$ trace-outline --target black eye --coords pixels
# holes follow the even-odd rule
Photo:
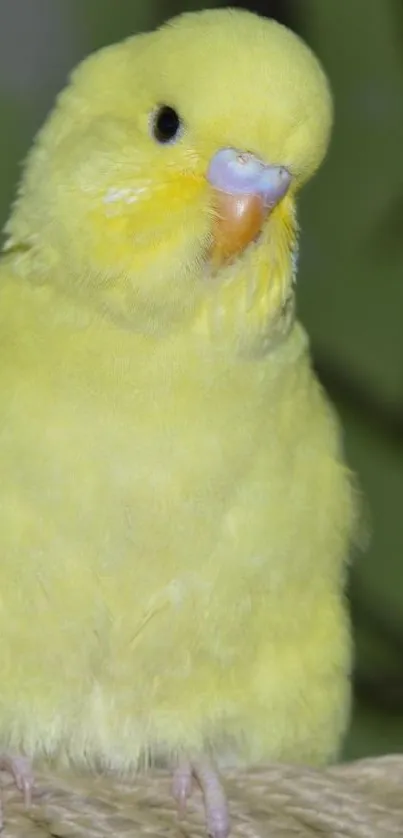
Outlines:
[[[164,144],[169,143],[176,139],[180,133],[182,126],[181,120],[177,112],[171,107],[167,105],[161,105],[153,116],[151,128],[152,133],[157,142]]]

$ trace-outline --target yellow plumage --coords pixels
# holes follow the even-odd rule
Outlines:
[[[293,302],[297,238],[295,194],[323,160],[331,123],[331,100],[326,80],[315,58],[297,37],[275,23],[241,11],[224,10],[183,16],[155,33],[140,35],[89,58],[76,72],[32,149],[7,229],[7,241],[0,269],[0,456],[1,460],[0,511],[0,739],[4,749],[128,770],[157,756],[212,752],[220,763],[285,760],[321,763],[335,756],[349,714],[350,630],[343,600],[345,568],[354,520],[353,496],[340,448],[338,424],[312,372],[306,335],[294,316]],[[271,213],[259,239],[212,277],[208,257],[214,217],[206,168],[215,151],[225,146],[248,150],[273,164],[286,165],[294,178],[289,193]],[[150,133],[150,113],[163,102],[178,110],[184,126],[177,142],[159,145]]]

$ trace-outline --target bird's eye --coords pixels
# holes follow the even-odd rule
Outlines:
[[[165,144],[175,141],[180,135],[182,128],[182,122],[177,112],[171,107],[167,105],[161,105],[153,115],[152,119],[151,128],[152,135],[156,139],[158,143]]]

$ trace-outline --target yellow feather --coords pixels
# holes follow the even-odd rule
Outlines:
[[[33,147],[7,228],[8,240],[0,267],[0,456],[0,646],[1,650],[0,739],[6,749],[126,770],[163,755],[212,750],[221,764],[280,759],[319,763],[334,757],[347,722],[349,704],[350,636],[343,594],[346,565],[355,519],[353,494],[342,454],[337,420],[312,372],[307,338],[294,313],[294,285],[297,248],[296,192],[320,164],[326,150],[332,117],[331,99],[323,72],[306,46],[281,26],[245,12],[224,10],[183,16],[155,33],[138,36],[89,58],[75,74]],[[271,163],[287,165],[294,176],[293,188],[269,219],[261,236],[233,265],[212,276],[207,259],[214,215],[205,174],[212,154],[227,145],[252,151]],[[163,101],[180,110],[184,127],[179,142],[159,147],[150,134],[151,114]]]

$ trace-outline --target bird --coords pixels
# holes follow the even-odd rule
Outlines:
[[[326,157],[333,124],[333,98],[325,71],[309,47],[291,29],[245,10],[227,8],[183,13],[153,31],[139,33],[90,55],[75,69],[29,151],[6,226],[0,264],[0,664],[0,758],[29,802],[37,763],[46,760],[87,770],[102,769],[130,776],[153,765],[168,764],[180,813],[197,783],[204,794],[206,828],[213,838],[227,838],[231,824],[222,776],[228,768],[275,761],[321,765],[336,759],[350,717],[352,640],[345,590],[358,513],[354,478],[345,458],[343,433],[337,414],[314,372],[309,339],[296,311],[299,233],[297,207],[299,194]]]

